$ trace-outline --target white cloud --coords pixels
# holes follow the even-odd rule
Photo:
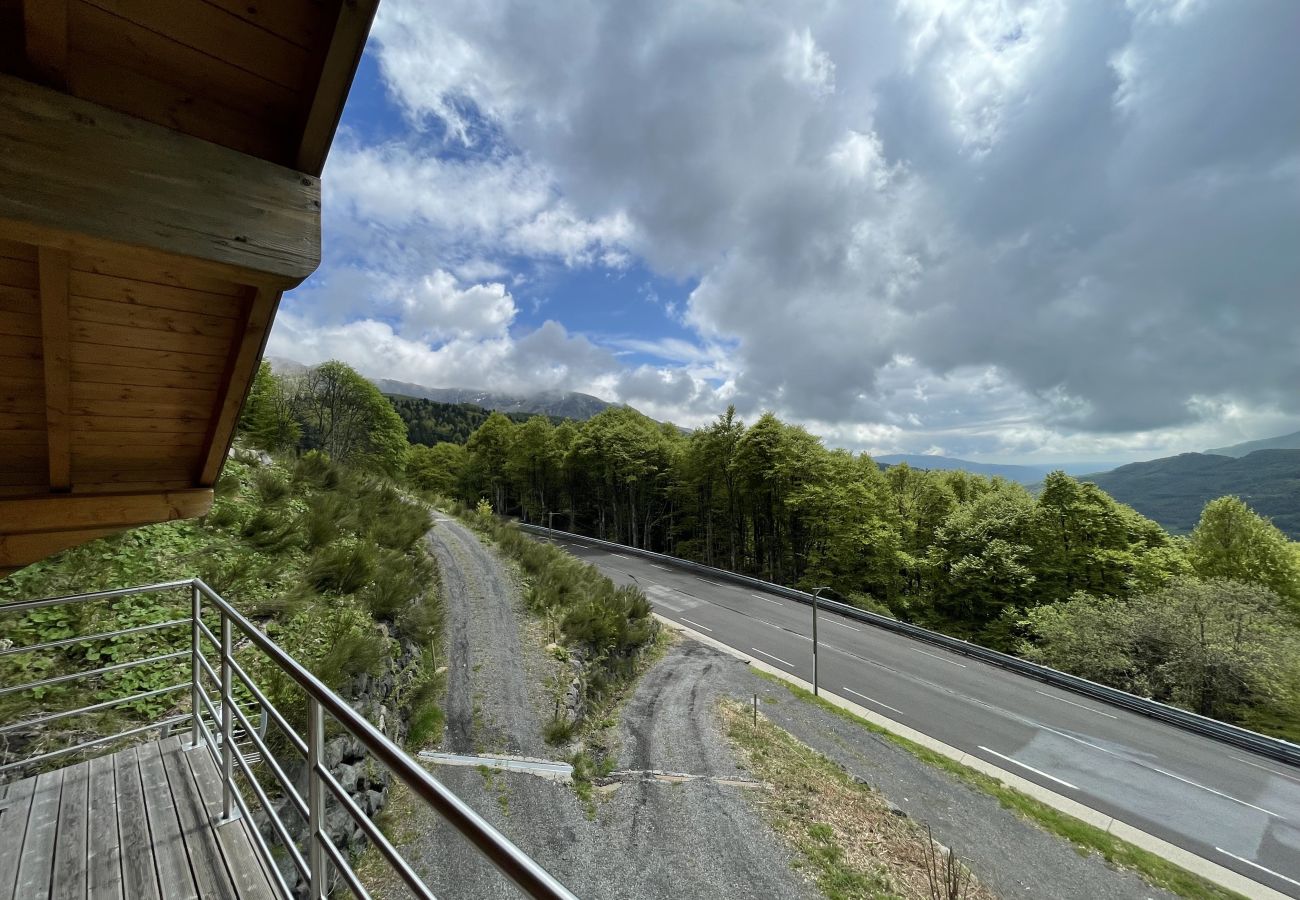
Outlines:
[[[1294,300],[1300,262],[1288,238],[1300,232],[1300,71],[1292,44],[1293,0],[1263,0],[1250,6],[1194,0],[962,0],[900,0],[896,6],[815,0],[763,5],[686,0],[633,4],[385,0],[374,31],[382,72],[413,126],[407,138],[381,146],[337,147],[326,176],[327,271],[310,304],[289,304],[300,339],[330,346],[381,339],[412,372],[462,385],[483,380],[595,390],[681,421],[700,421],[731,399],[749,416],[768,407],[852,446],[1024,458],[1121,456],[1202,447],[1292,426],[1300,413],[1300,312]],[[697,284],[680,316],[694,340],[635,334],[603,347],[555,325],[517,336],[512,292],[534,264],[619,268],[633,261]],[[347,323],[347,297],[365,294],[361,304]]]

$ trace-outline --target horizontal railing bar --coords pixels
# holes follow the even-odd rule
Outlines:
[[[238,662],[232,659],[231,668],[258,702],[271,716],[273,720],[298,751],[305,758],[309,752],[304,740],[300,737],[274,705],[255,684],[243,669]]]
[[[99,591],[59,597],[4,603],[0,603],[0,613],[13,613],[73,603],[90,602],[140,594],[160,592],[192,585],[193,580],[181,580],[137,587]]]
[[[292,678],[374,756],[436,811],[518,887],[533,897],[554,897],[576,900],[574,895],[535,861],[525,854],[445,786],[412,760],[373,725],[360,715],[200,579],[196,578],[193,583],[257,646]]]
[[[1181,729],[1250,751],[1277,761],[1300,767],[1300,744],[1265,735],[1086,679],[909,623],[833,600],[822,598],[817,601],[819,607],[874,626],[996,666],[1011,672],[1157,720]],[[521,524],[517,527],[526,533],[571,539],[650,559],[663,561],[683,570],[706,574],[717,579],[757,588],[810,606],[813,601],[812,595],[783,585],[669,555],[542,526]]]
[[[251,834],[257,845],[266,869],[270,870],[281,891],[281,896],[287,900],[296,896],[275,861],[275,857],[260,830],[255,823],[255,819],[249,807],[240,790],[232,790],[232,794],[235,802],[247,826],[247,831]]]
[[[239,706],[232,703],[232,711],[244,729],[247,735],[269,765],[284,789],[286,794],[304,819],[308,818],[309,813],[307,805],[302,799],[292,782],[271,753]]]
[[[213,668],[201,654],[195,657],[203,671],[213,682],[215,690],[220,690],[221,680]]]
[[[33,719],[29,719],[0,726],[0,734],[6,733],[45,724],[65,718],[97,711],[124,704],[177,691],[191,686],[189,682],[183,682],[168,687],[147,691],[124,697],[112,699],[92,705],[50,714]]]
[[[360,900],[371,900],[371,895],[359,879],[340,851],[335,846],[332,841],[325,839],[322,843],[323,848],[347,885],[350,891]]]
[[[0,650],[0,657],[24,653],[40,651],[74,644],[99,640],[190,624],[191,620],[187,618],[158,623],[149,624],[121,630],[69,638],[21,647],[14,647]]]
[[[206,691],[200,690],[198,695],[206,711],[215,723],[220,721],[220,717],[216,708],[211,700],[207,695]],[[214,750],[221,745],[216,741],[214,736],[212,745]]]
[[[192,718],[189,712],[181,715],[120,732],[111,736],[98,738],[68,747],[5,764],[0,766],[0,772],[19,767],[29,765],[88,749],[148,731],[168,728]]]
[[[333,775],[323,766],[316,770],[329,789],[370,839],[411,890],[423,900],[436,900],[435,896],[414,871],[378,827],[352,799]]]
[[[283,822],[275,810],[268,796],[253,773],[249,765],[237,748],[232,747],[232,756],[253,789],[269,820],[284,845],[295,865],[304,878],[310,878],[309,868]],[[237,796],[240,792],[236,790],[231,793]],[[249,822],[251,828],[254,823]]]
[[[192,651],[187,649],[140,660],[103,667],[97,669],[44,679],[19,685],[0,688],[0,696],[80,679],[93,677],[115,671],[119,671],[150,664],[190,656]]]

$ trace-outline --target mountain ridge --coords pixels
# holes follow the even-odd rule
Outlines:
[[[1095,471],[1095,463],[1064,463],[1037,465],[982,463],[955,458],[918,454],[888,454],[871,457],[881,466],[890,466],[904,463],[913,468],[940,470],[962,470],[975,474],[1002,478],[1029,486],[1037,484],[1053,471],[1061,470],[1076,476]]]
[[[1217,454],[1187,453],[1155,460],[1128,464],[1107,472],[1085,475],[1080,479],[1092,482],[1116,499],[1130,506],[1175,533],[1188,533],[1195,527],[1205,503],[1224,495],[1237,495],[1259,514],[1271,518],[1276,526],[1295,540],[1300,538],[1300,449],[1262,449],[1238,457]]]

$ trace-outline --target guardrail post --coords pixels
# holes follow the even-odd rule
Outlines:
[[[223,805],[223,821],[229,821],[238,816],[233,803],[233,777],[234,759],[233,720],[232,633],[232,624],[229,617],[223,610],[221,614],[221,645],[222,743]]]
[[[191,675],[192,679],[191,692],[192,716],[190,750],[199,746],[201,734],[200,727],[200,718],[202,711],[199,692],[201,687],[200,682],[201,675],[200,670],[199,655],[201,651],[199,622],[201,614],[201,595],[197,585],[191,584],[191,611],[192,615],[191,630]]]
[[[308,722],[307,799],[309,815],[308,853],[309,857],[309,900],[324,900],[326,893],[325,850],[322,841],[329,839],[324,834],[325,803],[324,782],[320,775],[323,764],[324,726],[323,711],[319,702],[315,697],[308,696]]]

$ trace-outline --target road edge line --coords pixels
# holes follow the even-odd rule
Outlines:
[[[943,742],[823,688],[818,693],[826,701],[901,737],[1001,782],[1007,787],[1161,858],[1221,887],[1258,900],[1293,900],[1288,895],[1126,823]],[[669,629],[745,662],[755,668],[809,692],[813,690],[812,684],[762,660],[656,613],[652,613],[655,619]]]

